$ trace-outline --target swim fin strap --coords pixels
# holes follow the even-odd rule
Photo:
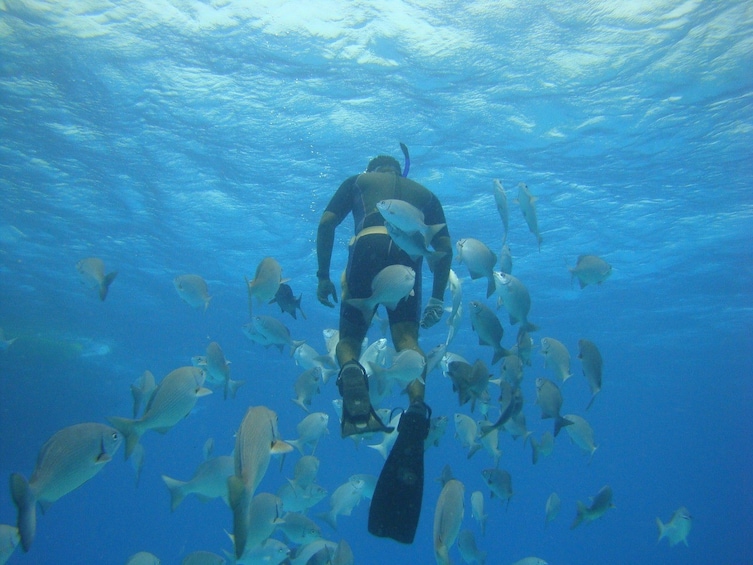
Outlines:
[[[408,545],[413,542],[421,510],[424,479],[424,441],[428,434],[430,421],[431,410],[424,402],[414,402],[401,417],[398,427],[398,437],[379,476],[372,499],[369,512],[368,531],[377,537],[387,537]]]

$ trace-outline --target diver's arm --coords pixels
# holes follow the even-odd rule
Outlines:
[[[322,216],[318,227],[316,244],[318,264],[317,279],[329,279],[330,265],[334,242],[336,228],[339,223],[337,217],[333,212],[325,211]]]

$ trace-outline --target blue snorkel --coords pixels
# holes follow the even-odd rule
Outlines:
[[[400,142],[400,147],[403,153],[405,158],[405,162],[404,167],[402,174],[403,177],[407,177],[410,169],[410,161],[409,152],[407,147],[404,143]]]

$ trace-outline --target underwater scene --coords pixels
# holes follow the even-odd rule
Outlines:
[[[743,0],[529,1],[343,0],[0,0],[0,476],[0,564],[425,564],[552,565],[753,563],[753,449],[750,439],[753,382],[753,3]],[[355,261],[358,247],[378,240],[387,248]],[[410,263],[381,268],[382,252],[410,258]],[[433,199],[422,209],[414,195]]]

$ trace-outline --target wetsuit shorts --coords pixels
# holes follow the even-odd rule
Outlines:
[[[394,243],[389,235],[377,233],[365,235],[356,239],[350,249],[347,269],[345,275],[347,298],[366,298],[372,295],[371,285],[373,280],[382,269],[390,265],[401,264],[413,268],[416,274],[413,296],[409,296],[399,302],[395,310],[387,310],[390,324],[407,321],[419,322],[421,301],[421,274],[422,256],[414,261]],[[365,320],[360,310],[347,304],[343,299],[340,311],[340,332],[361,339],[365,336],[372,320]]]

